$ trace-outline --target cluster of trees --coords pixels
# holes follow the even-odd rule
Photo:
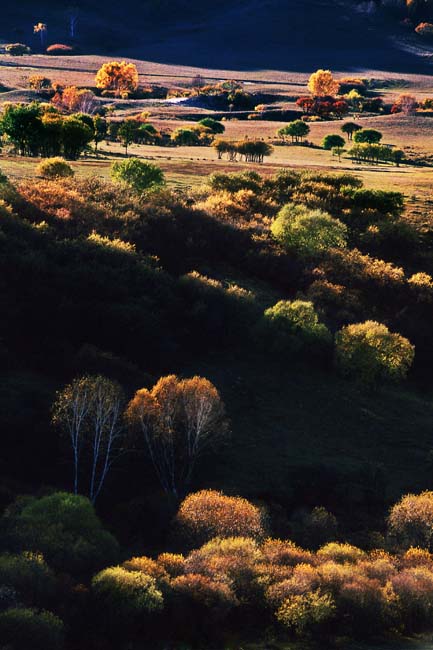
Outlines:
[[[234,162],[239,159],[240,161],[262,163],[265,157],[270,156],[273,150],[272,146],[268,143],[262,140],[251,140],[247,139],[239,141],[230,141],[221,139],[217,139],[212,144],[216,151],[219,159],[222,159],[223,155],[226,154],[229,161]]]
[[[432,492],[406,495],[390,509],[385,535],[376,536],[376,545],[365,550],[350,543],[336,541],[336,519],[323,508],[316,508],[312,514],[316,540],[306,549],[289,540],[273,538],[266,509],[247,500],[209,489],[187,495],[173,520],[171,546],[154,557],[137,553],[125,561],[115,538],[105,530],[86,497],[60,492],[39,498],[24,497],[9,505],[0,521],[0,636],[11,650],[62,650],[85,642],[90,649],[102,646],[138,648],[144,644],[225,642],[241,629],[248,630],[246,638],[272,637],[284,641],[326,639],[330,644],[336,636],[368,640],[397,631],[410,635],[429,630],[433,611]]]
[[[398,166],[402,163],[405,157],[404,151],[392,148],[386,145],[372,144],[362,143],[364,144],[358,144],[350,148],[348,155],[357,162],[370,163],[391,162]]]
[[[145,388],[139,389],[128,404],[120,384],[100,375],[79,377],[59,392],[53,408],[53,422],[69,439],[73,462],[73,489],[75,494],[86,493],[94,504],[113,465],[120,456],[136,446],[137,433],[142,439],[161,486],[167,494],[176,498],[184,492],[190,483],[195,466],[204,449],[223,436],[227,428],[224,412],[224,406],[217,390],[209,380],[199,377],[181,380],[174,375],[161,378],[150,391]]]
[[[101,133],[98,129],[99,119],[95,121],[90,116],[83,114],[64,116],[49,106],[34,103],[30,104],[5,104],[0,117],[0,131],[14,147],[21,156],[55,156],[62,155],[66,158],[76,160],[91,142],[99,140]]]

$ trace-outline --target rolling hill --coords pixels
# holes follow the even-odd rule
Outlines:
[[[103,12],[95,0],[86,0],[74,11],[78,17],[76,43],[86,53],[118,54],[155,61],[212,68],[263,69],[306,71],[323,66],[344,69],[370,68],[405,72],[429,71],[430,56],[420,56],[417,47],[404,47],[408,34],[393,17],[377,8],[374,3],[362,3],[345,0],[242,0],[199,3],[195,1],[185,4],[178,0],[169,3],[165,0],[141,3],[131,0],[121,3],[105,2]],[[20,3],[19,8],[9,3],[5,9],[0,30],[1,40],[27,42],[37,51],[40,45],[32,30],[33,23],[44,21],[48,26],[48,43],[70,41],[69,20],[70,9],[66,3],[61,5],[46,0],[38,5],[28,1]]]

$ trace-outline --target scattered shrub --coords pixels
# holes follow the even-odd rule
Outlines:
[[[45,159],[40,162],[36,168],[36,174],[46,179],[54,179],[71,177],[75,174],[73,168],[63,159],[59,157]]]
[[[350,376],[365,384],[376,385],[381,381],[388,380],[397,380],[405,378],[414,358],[414,346],[405,338],[398,334],[391,333],[385,325],[372,321],[367,321],[363,323],[349,325],[341,329],[336,336],[336,355],[337,363],[343,374]]]

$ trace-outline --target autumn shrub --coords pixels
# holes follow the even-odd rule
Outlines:
[[[20,56],[27,55],[31,53],[31,48],[25,44],[17,43],[10,44],[5,44],[5,52],[12,56]]]
[[[338,613],[348,626],[352,635],[366,637],[383,632],[392,627],[397,611],[397,599],[393,590],[389,585],[382,586],[379,580],[355,572],[351,579],[342,585],[337,599],[338,607]]]
[[[416,297],[418,301],[420,301],[428,303],[432,301],[433,297],[433,281],[432,276],[428,274],[423,272],[418,272],[409,277],[408,282],[410,288]]]
[[[425,38],[430,40],[433,39],[433,24],[428,22],[420,22],[415,29],[415,32],[419,35]]]
[[[306,293],[306,297],[311,300],[318,312],[325,314],[328,320],[332,320],[335,324],[341,324],[354,321],[365,313],[365,308],[362,304],[360,292],[349,288],[343,285],[330,282],[325,279],[319,279],[312,282]]]
[[[334,617],[335,613],[335,603],[330,595],[317,590],[304,594],[289,596],[282,604],[276,613],[277,620],[285,627],[293,631],[300,636],[304,635],[308,632],[316,632],[320,630],[320,627]]]
[[[255,604],[259,607],[262,603],[262,590],[257,580],[259,573],[258,563],[262,560],[262,554],[256,541],[250,538],[238,537],[229,537],[224,539],[216,538],[208,542],[200,548],[191,552],[187,558],[185,564],[186,574],[192,573],[205,575],[225,581],[232,585],[233,591],[240,603],[244,604]]]
[[[176,519],[176,526],[182,537],[192,546],[198,546],[215,537],[223,538],[236,536],[260,539],[264,535],[265,529],[264,514],[259,508],[243,498],[227,496],[220,492],[209,490],[204,490],[190,495],[181,503]]]
[[[311,210],[302,205],[288,204],[282,208],[271,227],[271,231],[276,240],[280,243],[289,251],[294,251],[302,256],[309,257],[314,256],[331,248],[345,248],[347,240],[347,227],[339,220],[320,210]]]
[[[317,557],[323,562],[330,561],[343,564],[348,563],[353,564],[364,558],[365,554],[363,551],[356,547],[347,543],[330,542],[317,551]]]
[[[405,568],[412,567],[422,566],[433,567],[433,555],[428,549],[424,548],[414,547],[412,546],[406,550],[403,555],[399,558],[401,566]]]
[[[182,554],[168,553],[162,553],[158,556],[157,561],[158,563],[171,578],[175,578],[183,574],[185,569],[185,558]]]
[[[127,571],[138,572],[148,575],[154,578],[157,584],[168,581],[169,576],[163,565],[158,561],[146,556],[141,556],[137,557],[134,557],[126,561],[122,564],[122,568],[126,569]]]
[[[47,179],[54,179],[70,177],[74,175],[74,170],[65,160],[59,157],[49,158],[42,161],[36,166],[36,174],[41,177]]]
[[[64,646],[64,626],[62,620],[49,611],[39,611],[31,609],[19,608],[11,608],[0,613],[0,637],[3,647],[15,650],[56,650],[61,650]]]
[[[410,633],[416,632],[422,630],[431,620],[433,613],[433,571],[425,566],[418,566],[404,569],[393,577],[391,581],[393,589],[399,600],[400,620],[404,625],[406,631]]]
[[[296,595],[306,594],[319,588],[321,583],[321,577],[318,569],[310,564],[298,564],[294,567],[290,576],[284,580],[274,583],[267,590],[265,596],[269,604],[274,607],[279,607],[285,600],[291,596]]]
[[[261,192],[263,179],[257,172],[248,170],[241,172],[226,173],[216,172],[212,173],[207,180],[207,183],[214,192],[223,192],[236,193],[242,190],[248,190],[258,195]]]
[[[55,43],[47,47],[46,52],[49,55],[56,56],[69,55],[74,53],[74,47],[64,44],[59,43]]]
[[[315,557],[311,551],[303,549],[292,542],[293,541],[268,538],[266,539],[261,548],[262,555],[265,561],[272,564],[295,567],[298,564],[315,564]]]
[[[324,355],[331,345],[331,334],[325,325],[319,322],[319,318],[312,302],[301,300],[294,301],[280,301],[275,305],[264,312],[263,324],[259,331],[259,336],[263,338],[263,343],[275,352],[285,354],[298,354],[304,352],[311,356]]]
[[[261,230],[269,224],[268,216],[275,213],[277,207],[272,202],[263,197],[259,196],[249,189],[242,189],[232,193],[227,191],[212,192],[205,200],[196,203],[195,208],[198,210],[203,210],[217,219],[241,226],[245,223],[248,226],[255,226]]]
[[[133,623],[145,616],[162,610],[164,605],[162,594],[157,588],[155,578],[140,571],[131,571],[121,567],[111,567],[102,571],[92,579],[92,591],[98,607],[108,619],[110,623],[116,625],[127,623]]]
[[[196,625],[204,618],[208,623],[222,620],[231,609],[237,605],[237,600],[230,586],[221,580],[215,580],[205,575],[190,573],[173,578],[170,585],[170,596],[173,600],[177,615],[187,620],[189,624]]]
[[[336,361],[338,367],[344,375],[355,379],[366,385],[376,385],[382,381],[397,381],[405,378],[414,358],[414,346],[405,338],[399,334],[391,333],[385,325],[372,321],[345,326],[337,334],[335,339],[336,351]]]
[[[34,90],[42,90],[51,88],[51,80],[43,75],[31,75],[28,80],[29,87]]]
[[[425,491],[420,494],[408,494],[404,496],[391,508],[388,519],[388,532],[391,537],[396,543],[404,548],[420,546],[429,550],[433,550],[433,492],[429,491]]]

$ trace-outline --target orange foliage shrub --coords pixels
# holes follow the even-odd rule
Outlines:
[[[190,574],[178,576],[171,581],[170,585],[174,594],[182,598],[183,601],[188,600],[192,601],[201,607],[215,610],[228,609],[237,604],[236,598],[229,586],[223,582],[214,580],[202,574]]]
[[[259,538],[264,535],[263,515],[259,508],[255,506],[245,499],[238,497],[229,497],[220,492],[209,490],[203,490],[194,494],[189,495],[181,504],[176,519],[177,525],[183,535],[194,544],[200,544],[214,537],[228,537],[239,536]]]
[[[283,540],[268,538],[262,546],[262,553],[265,560],[270,563],[274,564],[292,566],[299,564],[315,564],[314,554],[307,550],[301,548],[292,542],[287,540]]]
[[[140,557],[134,557],[124,562],[122,566],[129,571],[138,571],[151,576],[158,581],[168,581],[169,575],[163,566],[158,562],[146,556],[142,556]]]
[[[184,573],[185,563],[185,557],[181,554],[167,553],[163,553],[158,556],[157,561],[160,566],[166,571],[169,576],[173,578],[181,575]]]
[[[365,558],[365,554],[361,549],[346,543],[331,542],[319,549],[317,553],[318,558],[322,561],[331,561],[342,564],[349,563],[353,564]]]
[[[407,546],[419,546],[430,549],[433,545],[433,491],[426,491],[418,495],[410,494],[406,495],[396,504],[391,509],[388,520],[388,527],[390,534],[400,545]]]

